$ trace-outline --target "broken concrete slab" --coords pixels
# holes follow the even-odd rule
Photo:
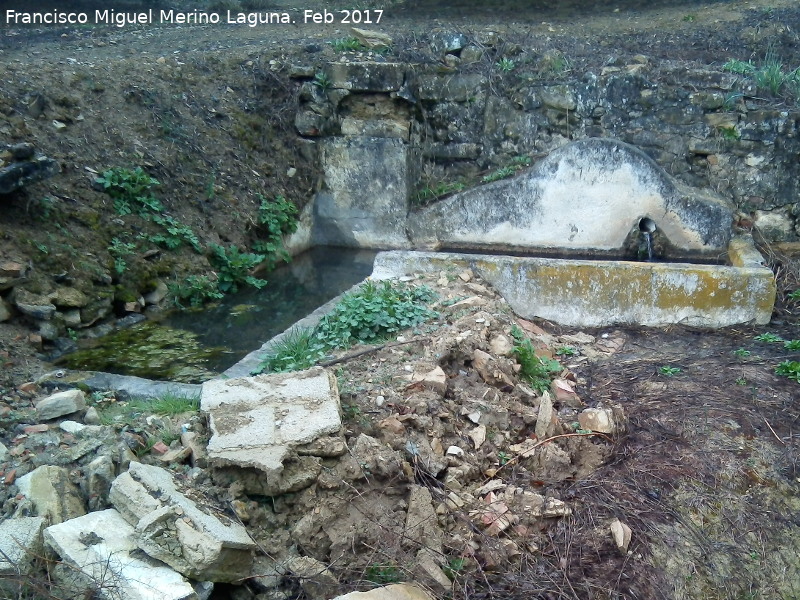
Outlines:
[[[400,583],[377,588],[364,592],[351,592],[337,597],[332,600],[432,600],[433,597],[416,585],[404,583]]]
[[[405,538],[419,547],[431,549],[437,556],[443,556],[443,533],[439,525],[436,513],[434,509],[432,496],[428,488],[412,484],[409,497],[405,528]]]
[[[607,408],[587,408],[578,415],[578,419],[581,429],[602,433],[611,434],[616,431],[616,425],[614,417],[614,410]]]
[[[20,492],[32,502],[38,516],[48,517],[50,523],[55,524],[84,515],[86,512],[80,491],[69,479],[69,471],[61,466],[44,465],[19,478],[16,482]]]
[[[335,575],[329,570],[325,564],[318,560],[311,557],[293,557],[286,561],[286,566],[290,572],[300,580],[300,585],[307,596],[312,600],[323,600],[332,596],[339,584],[339,582]]]
[[[0,581],[17,576],[23,576],[28,573],[36,556],[40,554],[42,543],[41,534],[46,524],[46,519],[42,517],[9,518],[0,523]],[[5,589],[0,583],[0,590]]]
[[[413,570],[415,577],[421,582],[440,593],[445,593],[452,589],[452,583],[443,570],[441,566],[442,556],[436,554],[428,548],[422,548],[417,552],[416,561]]]
[[[95,512],[49,527],[44,532],[44,543],[59,555],[70,568],[62,573],[68,576],[60,583],[65,587],[69,586],[76,596],[100,587],[100,598],[123,598],[127,600],[193,600],[198,597],[191,584],[181,575],[166,565],[141,553],[134,540],[134,529],[115,509]]]
[[[209,414],[212,433],[207,450],[211,465],[215,467],[235,467],[254,470],[260,474],[259,490],[252,492],[271,495],[283,493],[297,484],[289,486],[281,478],[288,476],[289,464],[303,465],[300,471],[317,470],[319,460],[309,456],[296,458],[295,449],[302,448],[304,455],[316,440],[340,432],[342,428],[337,384],[333,373],[321,368],[315,368],[306,371],[222,380],[212,380],[202,384],[201,409]],[[299,481],[307,480],[309,486],[317,474],[312,477],[300,477]]]
[[[132,462],[128,471],[115,479],[108,498],[126,520],[135,527],[134,536],[139,547],[152,557],[164,562],[179,572],[194,579],[227,582],[237,581],[249,575],[256,546],[242,525],[232,521],[224,522],[220,511],[213,514],[205,511],[179,491],[176,482],[169,472],[159,467]]]

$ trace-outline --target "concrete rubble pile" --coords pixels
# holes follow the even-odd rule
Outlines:
[[[375,582],[414,581],[367,592],[363,598],[423,598],[449,592],[455,566],[480,562],[486,569],[499,568],[541,547],[548,524],[577,510],[558,494],[558,483],[586,476],[606,461],[626,419],[618,405],[587,406],[580,396],[582,381],[569,367],[622,349],[626,336],[615,331],[601,338],[581,332],[557,336],[502,309],[503,301],[469,270],[457,273],[437,273],[408,280],[433,287],[440,295],[436,307],[447,327],[404,337],[338,370],[316,367],[306,371],[207,381],[201,388],[201,415],[174,417],[142,416],[144,426],[181,431],[172,444],[147,444],[147,430],[99,424],[96,400],[75,389],[42,396],[38,386],[26,386],[35,423],[17,426],[17,435],[0,448],[0,468],[8,491],[0,531],[0,572],[10,574],[4,586],[35,579],[43,559],[50,562],[55,583],[74,598],[94,586],[103,597],[188,599],[208,597],[215,583],[234,584],[257,599],[288,598],[298,585],[309,598],[333,598],[358,568]],[[515,347],[523,334],[538,356],[553,358],[555,348],[572,348],[559,373],[535,386],[521,377]],[[606,540],[624,552],[630,542],[630,529],[619,521],[607,524]],[[403,566],[397,571],[373,573],[380,561]],[[362,598],[356,591],[342,598]]]

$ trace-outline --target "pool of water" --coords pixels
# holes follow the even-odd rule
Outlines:
[[[199,382],[220,373],[303,317],[371,274],[376,252],[330,247],[316,247],[266,276],[269,284],[261,289],[247,288],[225,298],[218,303],[202,309],[172,312],[157,321],[150,320],[88,342],[89,346],[59,359],[59,364],[74,369],[93,370],[158,379],[192,382]]]

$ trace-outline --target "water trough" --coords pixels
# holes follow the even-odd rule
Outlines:
[[[617,140],[587,139],[564,146],[520,176],[464,192],[410,215],[405,226],[413,247],[455,252],[403,250],[379,253],[372,277],[385,278],[413,273],[469,267],[494,286],[516,312],[526,318],[538,317],[570,326],[597,327],[615,324],[658,326],[677,323],[714,328],[749,322],[765,325],[770,320],[776,291],[773,273],[765,265],[748,234],[733,234],[733,209],[714,194],[678,184],[644,153]]]

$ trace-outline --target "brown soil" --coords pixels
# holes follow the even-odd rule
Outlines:
[[[511,464],[506,481],[563,499],[574,513],[537,529],[538,551],[500,559],[484,549],[455,580],[452,598],[800,598],[800,475],[797,471],[798,383],[773,373],[778,362],[798,357],[779,344],[754,341],[765,330],[796,339],[799,306],[783,299],[770,328],[737,327],[721,331],[638,329],[591,330],[597,341],[576,358],[563,360],[577,378],[579,395],[588,405],[619,404],[628,418],[627,432],[607,441],[564,441],[562,447],[587,461],[566,475],[535,478]],[[317,180],[312,158],[291,127],[299,84],[285,75],[291,64],[319,64],[335,54],[326,41],[348,34],[344,26],[297,25],[266,29],[242,27],[163,27],[60,30],[0,28],[0,133],[11,142],[30,141],[61,164],[63,174],[0,201],[0,258],[33,263],[32,289],[46,290],[53,274],[69,271],[77,288],[92,289],[94,273],[111,271],[108,246],[113,238],[132,235],[151,226],[136,217],[118,218],[105,195],[92,189],[89,169],[141,165],[162,182],[158,194],[172,215],[193,228],[204,242],[246,244],[252,240],[258,198],[281,194],[303,206],[311,196]],[[453,26],[467,32],[492,28],[525,53],[557,49],[572,60],[576,77],[584,66],[635,54],[702,65],[760,56],[771,46],[790,66],[800,65],[800,9],[793,0],[706,2],[572,2],[448,3],[420,2],[387,6],[380,28],[395,37],[394,56],[404,60],[428,60],[425,38],[434,26]],[[404,386],[394,381],[410,354],[389,349],[340,365],[349,435],[380,432],[377,423],[391,414],[416,415]],[[5,403],[20,401],[13,388],[49,369],[30,342],[25,323],[0,323],[0,386]],[[133,255],[129,273],[115,283],[123,289],[138,289],[144,279],[207,272],[207,258],[184,249],[152,261]],[[455,352],[447,365],[452,401],[457,407],[486,392],[466,357]],[[396,507],[390,488],[366,486],[339,527],[368,516],[378,523]],[[392,559],[389,541],[375,534],[371,553],[361,554],[344,573],[355,587],[370,566]],[[606,527],[615,516],[633,528],[633,542],[627,555],[617,552]],[[26,100],[38,92],[48,99],[42,118],[27,117]],[[487,442],[480,464],[499,464],[506,447]],[[788,261],[776,261],[786,294],[798,285]],[[278,500],[283,510],[296,517],[309,508],[301,497]],[[508,428],[515,444],[529,433],[524,424]],[[608,338],[625,343],[612,354],[598,350]],[[511,322],[499,303],[486,310]],[[553,336],[575,333],[544,323]],[[417,472],[418,479],[436,491],[438,484]],[[62,133],[52,129],[53,119],[68,124]],[[681,369],[670,377],[660,372],[664,366]],[[273,516],[272,527],[294,518]],[[376,408],[375,396],[383,394],[386,404]],[[281,541],[263,533],[263,543]],[[463,434],[453,425],[447,435]],[[452,557],[465,550],[451,547]]]

